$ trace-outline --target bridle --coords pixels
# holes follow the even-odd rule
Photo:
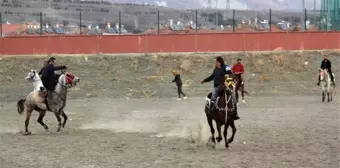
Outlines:
[[[219,102],[220,98],[221,97],[217,97],[216,102],[214,105],[217,110],[222,111],[231,112],[235,110],[235,107],[233,102],[232,104],[232,108],[228,108],[228,105],[232,98],[232,94],[233,94],[229,87],[224,87],[223,90],[225,97],[226,101],[227,99],[226,103],[226,107],[224,108],[222,108],[218,107],[217,102]],[[229,98],[228,99],[227,92],[231,93],[230,94]]]
[[[71,88],[72,86],[72,82],[71,84],[66,82],[69,80],[73,81],[72,80],[75,78],[73,77],[74,78],[69,77],[66,71],[62,70],[61,71],[62,73],[65,77],[66,84],[63,84],[58,81],[58,85],[59,84],[64,87]]]

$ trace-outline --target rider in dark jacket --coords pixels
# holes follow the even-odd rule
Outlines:
[[[46,65],[48,65],[48,61],[44,61],[44,65],[39,72],[38,75],[42,75],[42,73]]]
[[[212,95],[211,100],[214,101],[215,101],[217,97],[216,92],[218,90],[219,86],[224,85],[225,79],[225,75],[227,74],[231,74],[231,71],[226,71],[226,66],[222,57],[217,57],[216,59],[216,63],[215,68],[212,74],[208,77],[202,81],[201,82],[202,84],[210,81],[214,80],[214,85],[213,83],[214,88],[212,92]]]
[[[200,82],[203,83],[208,82],[214,80],[214,87],[212,91],[212,94],[211,99],[212,103],[210,104],[214,104],[216,100],[217,96],[217,92],[220,86],[225,84],[225,75],[228,74],[232,74],[232,73],[229,66],[225,65],[224,61],[222,57],[217,57],[216,60],[215,68],[212,74],[207,78]],[[237,120],[240,118],[236,112],[235,120]],[[234,95],[235,94],[231,95],[234,96]]]
[[[329,60],[327,55],[324,55],[324,59],[321,63],[320,69],[327,69],[329,74],[330,74],[330,75],[331,80],[334,86],[335,82],[334,84],[334,78],[331,68],[331,61]],[[320,85],[320,76],[319,74],[318,81],[317,85]]]
[[[48,91],[53,91],[58,80],[57,76],[55,75],[54,71],[59,70],[66,69],[66,66],[55,66],[54,64],[56,59],[53,57],[51,57],[47,62],[48,64],[43,68],[42,72],[41,77],[43,84]]]

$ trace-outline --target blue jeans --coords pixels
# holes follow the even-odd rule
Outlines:
[[[214,87],[212,91],[212,93],[211,100],[214,101],[216,100],[217,96],[217,92],[219,87]]]

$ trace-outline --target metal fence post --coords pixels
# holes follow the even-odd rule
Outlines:
[[[79,26],[80,30],[79,28],[80,32],[80,35],[82,35],[82,15],[81,10],[79,16],[80,14],[79,24]]]
[[[2,12],[0,12],[0,37],[4,36],[2,34],[3,31],[2,26],[3,26],[2,23]]]
[[[270,8],[269,13],[269,30],[271,33],[272,29],[272,11]]]
[[[196,8],[195,13],[195,25],[196,23],[195,29],[196,34],[198,31],[198,12]]]
[[[42,31],[43,24],[42,26],[42,12],[40,12],[40,35],[41,37],[43,32]]]
[[[158,34],[160,34],[160,14],[158,9],[157,16],[157,23],[158,27],[157,25],[158,30]]]
[[[235,32],[235,9],[233,9],[233,32]]]
[[[304,14],[304,26],[306,32],[307,30],[307,23],[306,25],[307,17],[307,10],[305,7]]]
[[[121,11],[119,11],[119,34],[121,34]]]

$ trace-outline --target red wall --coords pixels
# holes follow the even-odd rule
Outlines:
[[[149,35],[128,35],[106,36],[25,36],[0,38],[0,54],[7,55],[46,54],[58,53],[63,54],[85,54],[108,53],[137,53],[172,52],[183,52],[236,51],[268,51],[280,48],[286,50],[313,50],[336,49],[340,49],[340,32],[296,32],[292,33],[278,32],[265,32],[261,33],[228,33],[196,34],[171,34]]]

